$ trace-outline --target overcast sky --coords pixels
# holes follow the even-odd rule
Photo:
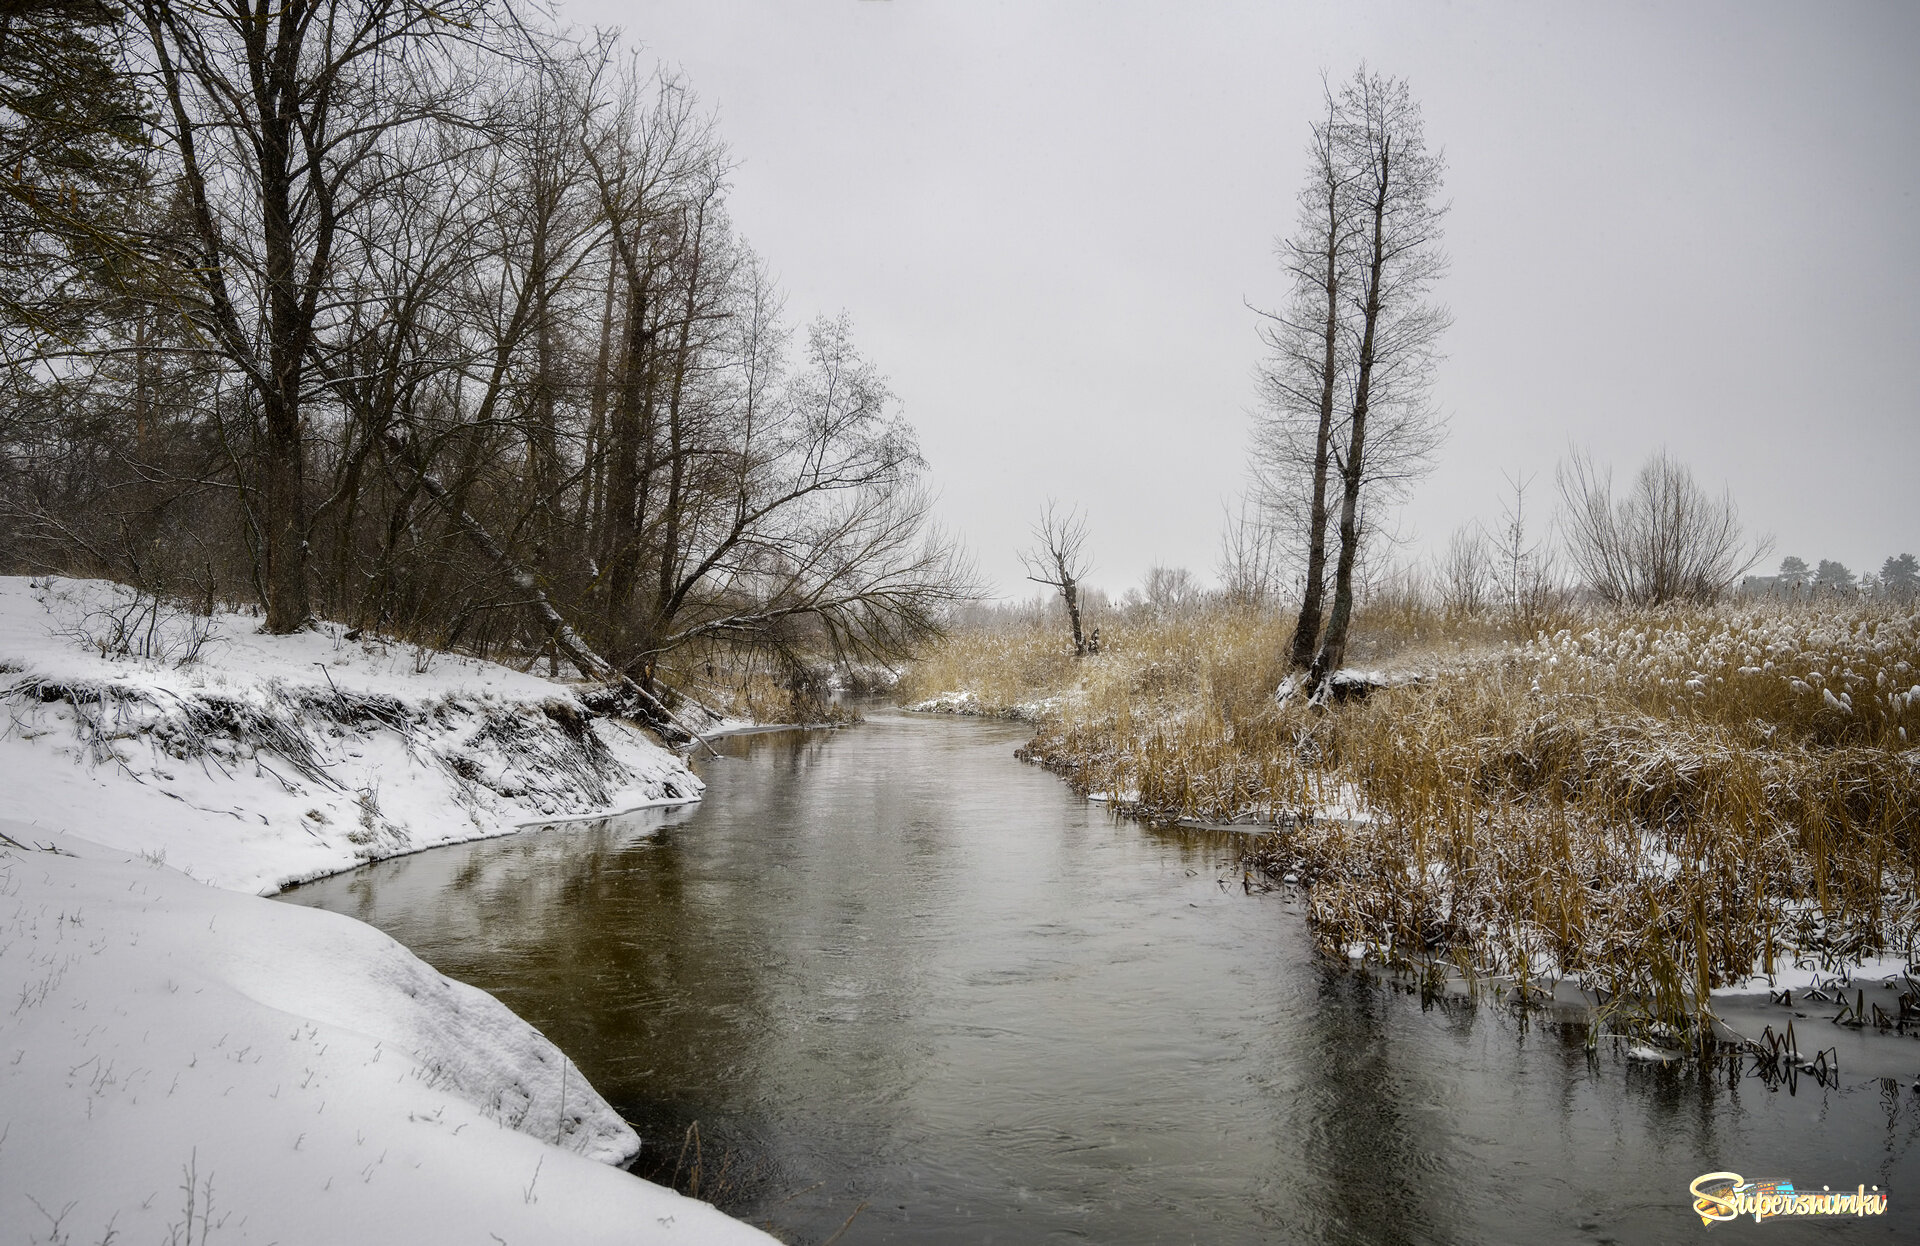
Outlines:
[[[1413,554],[1442,544],[1457,524],[1498,520],[1503,469],[1538,474],[1537,503],[1551,504],[1553,468],[1571,446],[1587,447],[1624,477],[1664,445],[1713,487],[1729,486],[1751,527],[1776,534],[1780,554],[1838,558],[1860,572],[1920,542],[1920,4],[1086,4],[908,0],[561,0],[568,23],[622,27],[655,57],[683,68],[739,161],[730,205],[739,228],[781,275],[796,318],[845,309],[921,435],[945,516],[1003,590],[1025,594],[1014,553],[1046,496],[1086,507],[1100,585],[1119,592],[1158,562],[1213,576],[1223,506],[1241,491],[1259,345],[1248,303],[1276,306],[1282,293],[1273,242],[1291,223],[1322,72],[1342,79],[1361,63],[1408,80],[1448,165],[1450,275],[1438,292],[1455,314],[1435,392],[1452,435],[1401,520]]]

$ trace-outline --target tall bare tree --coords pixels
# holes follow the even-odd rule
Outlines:
[[[1405,82],[1371,73],[1363,68],[1339,91],[1328,126],[1335,163],[1352,174],[1344,179],[1336,210],[1347,224],[1349,274],[1343,286],[1340,326],[1354,345],[1345,426],[1332,451],[1340,479],[1339,552],[1334,572],[1332,608],[1308,676],[1318,696],[1344,661],[1354,602],[1354,574],[1363,535],[1363,493],[1401,484],[1426,469],[1442,430],[1429,400],[1438,338],[1450,321],[1446,310],[1428,301],[1430,289],[1447,265],[1439,244],[1446,206],[1438,202],[1443,172],[1442,157],[1426,148],[1420,110]]]
[[[248,454],[241,482],[257,543],[258,587],[270,632],[303,627],[310,615],[308,568],[312,513],[307,467],[317,356],[339,350],[335,331],[352,309],[341,297],[337,251],[341,234],[394,177],[392,136],[449,107],[460,91],[447,80],[447,43],[471,39],[488,23],[485,0],[431,6],[416,0],[291,0],[275,5],[224,0],[196,6],[141,0],[135,12],[145,41],[138,54],[163,116],[155,129],[188,206],[179,267],[193,278],[198,296],[188,313],[214,354],[239,375]]]
[[[1351,361],[1350,335],[1342,332],[1344,284],[1352,267],[1349,251],[1354,223],[1346,202],[1355,172],[1337,141],[1338,103],[1329,87],[1325,92],[1326,114],[1313,124],[1308,151],[1308,176],[1298,198],[1298,219],[1294,232],[1276,247],[1292,287],[1285,310],[1261,313],[1268,322],[1260,332],[1270,356],[1260,371],[1263,405],[1253,436],[1253,476],[1269,524],[1301,543],[1302,598],[1288,657],[1292,666],[1303,667],[1310,663],[1324,621],[1329,513],[1329,481],[1340,388]]]
[[[606,465],[599,487],[600,524],[595,558],[603,631],[615,660],[623,664],[637,659],[636,615],[645,572],[644,526],[661,462],[658,446],[663,382],[670,371],[677,303],[672,292],[690,197],[709,198],[718,191],[720,157],[708,122],[699,114],[692,94],[673,77],[642,77],[630,69],[620,80],[612,110],[588,137],[586,150],[601,198],[623,330],[611,356],[605,444]],[[699,262],[695,259],[681,283],[690,296],[698,288]]]

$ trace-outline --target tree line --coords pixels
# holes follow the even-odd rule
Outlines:
[[[1899,601],[1920,600],[1920,560],[1911,552],[1885,558],[1878,574],[1864,572],[1857,576],[1844,564],[1836,560],[1821,559],[1812,567],[1804,559],[1790,555],[1784,558],[1774,576],[1753,578],[1743,586],[1746,591],[1779,596],[1810,598],[1818,596],[1889,598]]]
[[[6,569],[98,573],[166,593],[256,602],[268,632],[294,632],[320,617],[433,642],[548,656],[626,689],[665,724],[674,695],[662,664],[746,648],[796,665],[820,656],[890,658],[938,631],[945,608],[977,591],[959,547],[934,526],[916,437],[844,316],[793,326],[768,263],[739,234],[727,210],[731,155],[687,82],[624,51],[615,36],[565,37],[498,0],[221,0],[187,7],[170,1],[20,0],[0,16],[0,464],[0,537]]]

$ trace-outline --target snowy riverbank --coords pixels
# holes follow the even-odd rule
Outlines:
[[[0,833],[76,855],[0,845],[0,1212],[0,1239],[8,1243],[113,1241],[310,1242],[749,1242],[769,1239],[719,1212],[609,1166],[634,1155],[638,1140],[555,1047],[489,995],[441,976],[384,935],[348,918],[204,886],[153,862],[4,821]]]
[[[489,995],[440,975],[380,932],[347,918],[246,895],[395,854],[509,831],[527,823],[698,798],[702,786],[679,759],[626,726],[593,718],[565,687],[493,664],[348,639],[338,628],[267,638],[244,615],[197,622],[99,582],[0,580],[0,1163],[0,1241],[427,1242],[769,1241],[755,1229],[612,1167],[635,1155],[640,1141],[554,1045]]]
[[[263,636],[251,616],[216,615],[194,661],[181,662],[207,625],[161,607],[157,620],[127,590],[101,582],[64,580],[41,586],[19,577],[0,577],[0,774],[7,776],[5,815],[133,853],[163,854],[167,864],[218,886],[261,893],[399,853],[509,832],[527,823],[697,799],[703,786],[682,761],[625,724],[593,717],[566,687],[498,664],[347,635],[335,625],[290,636]]]

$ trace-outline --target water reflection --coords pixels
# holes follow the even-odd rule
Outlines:
[[[795,1242],[825,1240],[864,1202],[840,1242],[1192,1242],[1675,1241],[1700,1231],[1685,1207],[1687,1182],[1716,1168],[1819,1184],[1892,1186],[1895,1215],[1849,1228],[1851,1241],[1895,1240],[1914,1223],[1920,1110],[1878,1081],[1796,1095],[1587,1052],[1581,1028],[1547,1021],[1523,1029],[1498,1007],[1421,999],[1315,960],[1295,912],[1238,888],[1232,835],[1157,832],[1116,821],[1010,757],[1020,731],[997,724],[884,718],[839,734],[742,736],[709,764],[703,804],[422,853],[298,890],[288,898],[350,913],[388,930],[443,970],[493,991],[557,1040],[647,1139],[646,1171],[686,1179],[697,1149],[708,1194]],[[1776,1223],[1761,1230],[1780,1242],[1833,1226]]]

